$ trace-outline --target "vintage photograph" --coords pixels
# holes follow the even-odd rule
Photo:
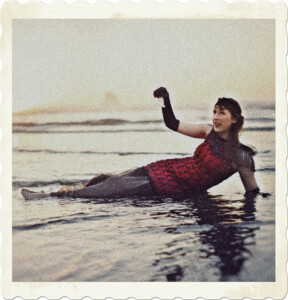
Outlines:
[[[276,281],[276,246],[275,242],[276,196],[276,21],[272,18],[130,18],[116,17],[110,18],[12,18],[12,61],[12,116],[11,120],[12,140],[12,255],[12,283],[74,282],[79,283],[148,283],[180,282],[191,283],[231,282],[272,283]]]
[[[273,281],[275,277],[275,84],[275,24],[272,20],[13,20],[13,266],[13,280],[18,281]]]

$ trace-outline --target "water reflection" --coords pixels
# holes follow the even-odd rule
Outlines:
[[[167,281],[220,281],[233,280],[233,277],[238,275],[244,263],[251,255],[249,251],[248,246],[255,243],[255,231],[259,229],[255,221],[255,196],[251,195],[237,200],[226,199],[220,196],[211,196],[206,194],[189,199],[185,199],[182,203],[184,205],[183,209],[172,210],[167,213],[167,217],[178,217],[183,222],[176,226],[165,228],[166,233],[175,235],[175,239],[167,244],[165,249],[160,250],[156,255],[154,266],[158,268],[157,276],[151,280],[158,280],[165,277]],[[207,274],[200,274],[204,269]],[[191,223],[186,223],[189,218]]]
[[[147,218],[132,219],[136,222],[143,222],[143,227],[150,220],[157,220],[150,226],[156,226],[163,241],[159,241],[159,248],[157,252],[151,254],[153,274],[149,280],[154,281],[229,281],[238,279],[244,263],[252,255],[249,250],[249,246],[255,244],[255,233],[260,227],[260,222],[255,219],[255,211],[256,195],[245,195],[239,194],[238,198],[231,199],[220,195],[214,196],[206,193],[183,199],[130,199],[110,200],[115,205],[123,206],[123,205],[146,208]],[[104,199],[102,203],[111,203]],[[100,204],[99,200],[94,203]],[[166,238],[167,242],[163,242]]]

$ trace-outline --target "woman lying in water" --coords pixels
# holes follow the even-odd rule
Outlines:
[[[62,197],[66,196],[76,198],[110,198],[132,196],[158,196],[163,197],[172,196],[178,196],[205,191],[223,181],[233,175],[234,173],[239,172],[242,181],[246,192],[258,193],[259,189],[254,176],[255,169],[253,157],[254,151],[250,148],[244,145],[239,142],[239,134],[243,128],[244,118],[242,115],[242,111],[238,102],[230,98],[219,98],[213,110],[213,125],[203,125],[189,124],[178,120],[174,115],[170,101],[169,94],[165,88],[162,87],[154,91],[154,97],[164,99],[164,106],[162,110],[165,125],[172,130],[190,137],[204,139],[204,142],[198,146],[193,156],[184,158],[170,159],[157,161],[140,168],[115,176],[102,176],[94,178],[81,188],[68,191],[62,190],[58,192],[46,193],[37,193],[24,189],[21,192],[25,199],[38,199],[51,196]]]

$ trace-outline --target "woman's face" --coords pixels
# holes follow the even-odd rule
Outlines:
[[[229,110],[228,110],[223,107],[219,107],[217,104],[214,108],[213,113],[213,123],[214,131],[218,133],[223,138],[227,139],[228,137],[233,123],[236,123],[236,121],[232,116]]]

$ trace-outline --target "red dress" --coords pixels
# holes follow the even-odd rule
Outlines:
[[[191,157],[175,159],[161,160],[150,164],[145,167],[148,173],[155,191],[157,195],[179,195],[189,193],[204,191],[220,183],[235,173],[240,165],[255,170],[253,158],[252,159],[253,151],[248,147],[241,144],[235,156],[235,161],[229,163],[223,156],[223,148],[226,141],[222,139],[213,129],[207,136],[204,142],[198,146],[192,158]]]

